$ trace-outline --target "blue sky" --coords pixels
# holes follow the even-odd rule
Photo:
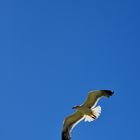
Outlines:
[[[0,140],[61,140],[61,132],[63,119],[73,112],[72,106],[83,103],[87,95],[88,91],[96,89],[112,89],[116,93],[109,99],[102,99],[99,103],[102,107],[102,113],[99,119],[93,123],[86,123],[82,122],[76,127],[72,133],[72,140],[90,140],[94,139],[103,140],[125,140],[140,139],[139,133],[140,127],[140,113],[139,108],[140,104],[139,100],[140,96],[139,86],[140,80],[140,43],[139,39],[140,33],[140,11],[139,6],[140,2],[137,0],[120,0],[116,1],[106,0],[91,0],[85,1],[71,0],[50,0],[52,1],[43,0],[39,1],[35,0],[24,0],[20,1],[14,0],[6,0],[0,2],[0,133]]]

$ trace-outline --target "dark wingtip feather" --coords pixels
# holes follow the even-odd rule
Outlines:
[[[112,90],[102,90],[106,92],[107,96],[108,97],[112,96],[114,93],[114,91]]]
[[[67,133],[63,131],[62,134],[62,140],[70,140],[71,138],[66,134]]]

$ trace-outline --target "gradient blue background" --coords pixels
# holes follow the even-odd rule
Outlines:
[[[119,0],[115,1],[109,0],[90,0],[86,1],[70,0],[43,0],[39,1],[35,0],[6,0],[0,2],[0,140],[61,140],[61,132],[63,119],[73,112],[72,106],[83,103],[87,95],[88,91],[96,89],[112,89],[116,93],[109,99],[102,99],[99,103],[102,107],[103,111],[99,119],[93,123],[81,123],[76,127],[72,133],[72,140],[131,140],[140,139],[140,109],[139,111],[140,103],[140,23],[140,2],[137,0]]]

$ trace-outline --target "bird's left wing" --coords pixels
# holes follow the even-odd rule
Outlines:
[[[77,111],[77,112],[74,113],[66,118],[64,121],[62,133],[62,140],[70,140],[70,132],[74,127],[75,126],[81,121],[85,118],[84,117],[82,114],[83,113],[81,113]]]

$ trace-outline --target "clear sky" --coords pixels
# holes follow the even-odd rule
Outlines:
[[[87,95],[88,91],[96,89],[112,89],[116,93],[109,99],[102,99],[99,103],[102,107],[102,112],[100,118],[96,121],[92,123],[86,123],[82,122],[72,131],[72,140],[131,140],[140,139],[140,109],[139,111],[140,103],[140,48],[140,2],[137,0],[119,0],[115,1],[109,0],[48,0],[5,0],[0,2],[0,140],[61,140],[61,132],[63,120],[65,117],[73,112],[72,107],[79,104],[83,103]]]

